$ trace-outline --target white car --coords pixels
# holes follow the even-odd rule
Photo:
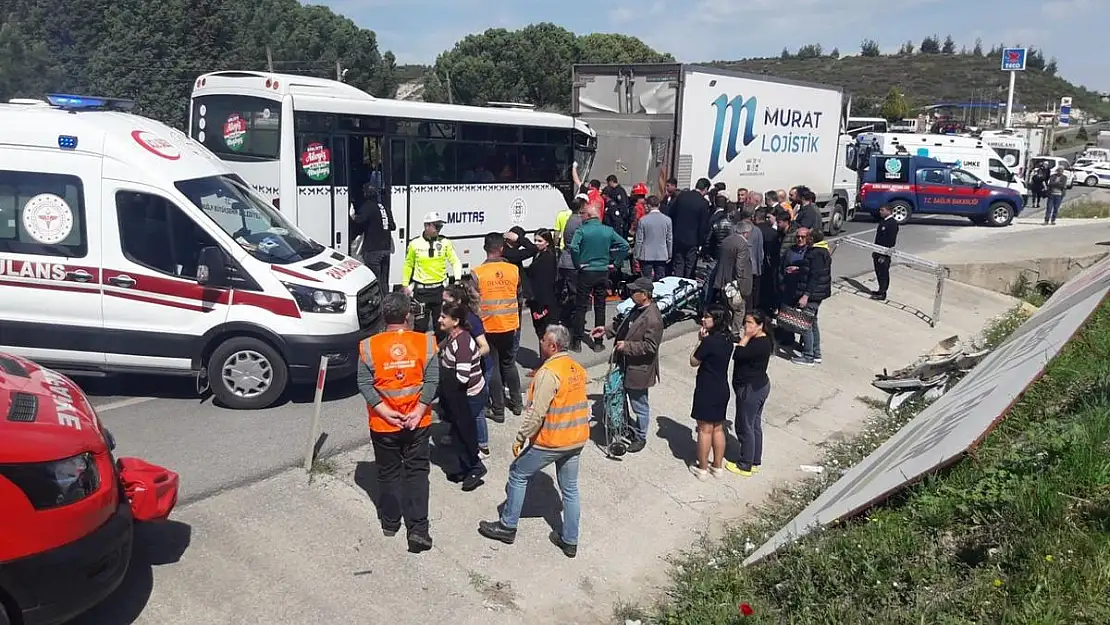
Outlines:
[[[1110,162],[1100,162],[1084,165],[1078,165],[1072,168],[1072,172],[1077,183],[1087,186],[1110,186]]]

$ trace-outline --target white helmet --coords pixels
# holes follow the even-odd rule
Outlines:
[[[438,223],[445,223],[445,221],[442,217],[438,211],[431,211],[426,213],[423,219],[423,224]]]

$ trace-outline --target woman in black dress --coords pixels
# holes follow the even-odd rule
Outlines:
[[[699,344],[690,358],[690,366],[698,368],[691,416],[697,421],[697,462],[689,466],[691,473],[700,480],[705,480],[711,475],[715,477],[722,475],[726,442],[724,423],[730,396],[727,374],[729,363],[733,350],[733,339],[728,331],[727,314],[722,308],[713,307],[706,310],[702,318],[699,334]],[[713,462],[709,464],[709,455],[712,448]]]
[[[724,465],[728,471],[744,476],[749,476],[758,471],[761,464],[763,443],[762,412],[770,391],[770,383],[767,371],[769,361],[774,349],[773,341],[766,331],[769,327],[769,318],[761,311],[753,311],[744,318],[744,334],[740,337],[734,352],[733,387],[736,394],[736,433],[740,443],[740,463],[728,461]]]
[[[534,241],[538,252],[525,272],[531,286],[531,295],[527,302],[530,311],[535,332],[541,343],[549,325],[557,324],[560,317],[556,285],[557,275],[557,258],[554,245],[554,237],[552,231],[547,229],[541,229],[536,232]]]

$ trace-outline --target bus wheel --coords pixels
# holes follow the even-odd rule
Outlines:
[[[1014,217],[1014,212],[1013,208],[1010,204],[1003,202],[998,202],[991,205],[988,212],[987,221],[991,226],[1000,227],[1008,226],[1012,221]]]
[[[912,208],[909,203],[901,200],[897,200],[889,204],[894,219],[900,226],[910,220],[912,213]]]
[[[253,410],[266,408],[274,404],[284,392],[288,381],[287,364],[278,352],[268,344],[256,338],[241,336],[226,340],[213,351],[208,363],[208,375],[212,391],[218,401],[229,408],[241,410]]]

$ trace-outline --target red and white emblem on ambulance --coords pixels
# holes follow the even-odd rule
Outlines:
[[[181,158],[181,154],[177,147],[167,140],[151,132],[143,130],[135,130],[130,134],[136,142],[145,149],[155,155],[168,160],[175,161]]]

